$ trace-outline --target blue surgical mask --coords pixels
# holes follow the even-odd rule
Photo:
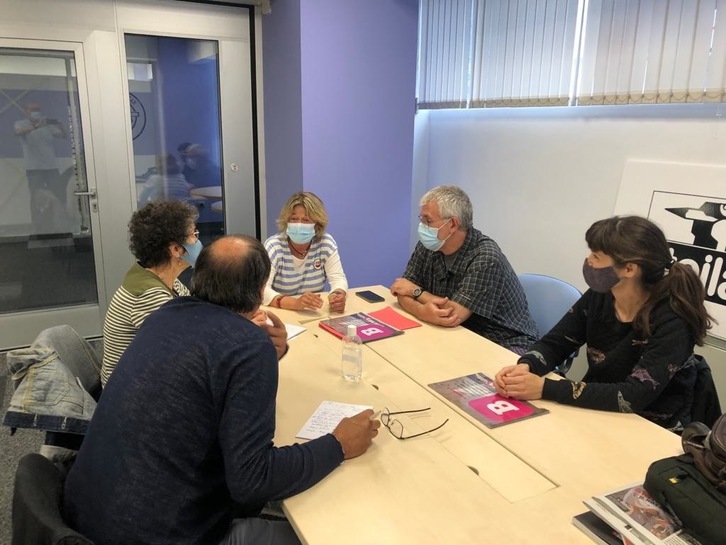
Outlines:
[[[432,251],[437,251],[441,248],[451,235],[443,240],[438,239],[438,232],[446,223],[438,228],[428,226],[421,222],[419,224],[418,231],[419,239],[425,248]]]
[[[181,256],[183,259],[190,263],[193,268],[196,261],[201,251],[203,246],[200,240],[196,240],[195,244],[184,244],[183,246],[187,253]]]
[[[32,121],[39,121],[43,119],[43,115],[42,112],[38,111],[34,111],[30,112],[29,117]]]
[[[296,244],[306,244],[312,241],[315,235],[315,224],[299,223],[288,223],[286,231],[287,236]]]

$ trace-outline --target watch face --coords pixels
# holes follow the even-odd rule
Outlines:
[[[419,297],[422,293],[423,290],[421,288],[417,288],[413,291],[412,295],[414,299]]]

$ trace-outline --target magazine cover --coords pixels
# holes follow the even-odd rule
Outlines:
[[[498,395],[492,379],[482,373],[477,373],[427,385],[446,399],[458,406],[488,427],[493,428],[524,419],[548,413],[547,409],[539,408],[528,402],[505,397]]]
[[[686,533],[675,519],[651,497],[641,484],[635,484],[598,496],[584,502],[587,507],[619,532],[624,539],[636,545],[701,545],[696,539]]]
[[[320,327],[342,339],[347,332],[348,325],[355,325],[358,335],[364,343],[390,337],[404,333],[376,319],[363,312],[349,315],[331,318],[323,320],[319,323]]]

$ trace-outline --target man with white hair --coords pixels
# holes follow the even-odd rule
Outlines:
[[[428,191],[420,201],[419,241],[409,261],[404,275],[393,283],[391,290],[403,308],[421,320],[445,327],[454,327],[460,325],[521,355],[538,337],[536,325],[530,315],[525,294],[516,274],[498,245],[491,239],[473,227],[473,213],[470,199],[460,187],[449,185],[442,185]]]

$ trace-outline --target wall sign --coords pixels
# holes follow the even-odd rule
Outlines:
[[[647,217],[662,228],[669,243],[673,258],[678,262],[690,265],[700,277],[706,290],[706,308],[718,322],[710,331],[712,335],[726,340],[726,186],[723,181],[726,177],[726,166],[636,161],[628,161],[624,170],[614,214],[637,214]]]

